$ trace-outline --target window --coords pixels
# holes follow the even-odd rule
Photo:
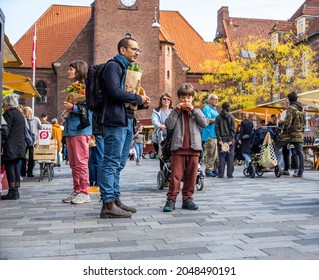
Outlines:
[[[286,74],[287,78],[291,81],[292,81],[292,79],[294,76],[293,64],[293,60],[290,58],[287,63]]]
[[[167,71],[167,79],[170,79],[170,71]]]
[[[272,47],[276,47],[274,46],[278,45],[278,41],[279,43],[278,38],[278,33],[273,33],[271,36],[271,43]]]
[[[276,65],[274,73],[274,79],[278,84],[280,82],[280,78],[279,65]]]
[[[42,96],[37,98],[36,97],[36,102],[39,103],[47,103],[47,86],[45,82],[41,81],[36,83],[36,88],[39,93]]]
[[[254,58],[254,51],[242,50],[241,51],[241,56],[244,58]]]
[[[311,129],[309,121],[311,118],[310,114],[309,112],[305,112],[306,125],[305,130],[306,131],[311,131]],[[309,107],[305,106],[304,109],[308,108]]]
[[[300,18],[297,21],[297,35],[301,35],[305,32],[306,28],[306,18],[304,17]]]
[[[309,59],[308,61],[307,57],[305,52],[302,56],[302,76],[305,77],[307,76],[309,67]]]

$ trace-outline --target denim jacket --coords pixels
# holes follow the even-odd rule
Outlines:
[[[66,120],[65,118],[64,127],[63,136],[73,136],[88,135],[92,135],[92,113],[89,109],[88,111],[89,115],[89,120],[91,124],[91,125],[83,129],[79,130],[78,131],[77,127],[80,123],[80,118],[81,112],[78,105],[74,104],[74,107],[69,116]]]

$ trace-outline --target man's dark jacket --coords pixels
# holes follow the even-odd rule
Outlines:
[[[111,60],[113,61],[108,62],[103,72],[101,87],[105,100],[106,105],[104,109],[104,120],[103,122],[104,126],[108,126],[119,127],[127,126],[128,122],[127,110],[125,107],[124,103],[133,103],[141,105],[142,103],[142,99],[140,95],[125,91],[122,88],[122,81],[125,68],[121,63],[122,62]]]

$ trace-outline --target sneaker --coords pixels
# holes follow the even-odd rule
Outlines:
[[[295,177],[299,178],[303,178],[303,174],[296,172],[293,174],[293,177],[297,178]]]
[[[290,174],[288,170],[283,170],[281,175],[288,175],[289,177]]]
[[[171,200],[167,200],[165,205],[163,209],[163,212],[173,212],[171,211],[175,210],[175,202]]]
[[[183,200],[182,208],[185,209],[192,210],[196,210],[200,207],[199,206],[195,204],[192,198],[190,198],[188,199],[184,201]]]
[[[83,193],[79,193],[76,197],[71,200],[71,203],[74,204],[78,204],[87,203],[91,202],[90,195],[88,194]]]
[[[62,202],[65,203],[71,203],[71,201],[79,194],[75,192],[73,192],[66,197],[67,198],[62,199]]]
[[[215,172],[211,171],[207,172],[205,172],[206,177],[216,177],[217,175]]]

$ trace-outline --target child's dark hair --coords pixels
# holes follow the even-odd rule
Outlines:
[[[178,88],[177,93],[178,97],[183,96],[194,96],[195,92],[194,88],[193,87],[190,83],[184,83]]]

